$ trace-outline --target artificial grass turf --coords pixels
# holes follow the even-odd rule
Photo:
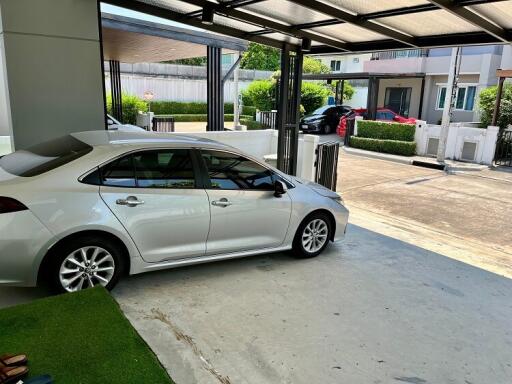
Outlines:
[[[0,310],[0,355],[4,353],[24,353],[28,355],[29,361],[30,375],[49,374],[53,376],[56,384],[91,384],[130,383],[173,384],[171,380],[152,352],[121,312],[119,306],[104,288],[98,287],[74,293],[51,297],[25,304]]]

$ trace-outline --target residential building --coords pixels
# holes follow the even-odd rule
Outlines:
[[[355,65],[354,59],[356,55],[338,56],[325,56],[320,59],[325,63],[333,63],[336,72],[354,73],[397,74],[397,78],[391,79],[381,79],[379,85],[378,106],[389,108],[402,115],[424,119],[430,123],[436,123],[440,121],[446,94],[446,88],[451,55],[451,48],[440,48],[438,49],[420,49],[412,50],[379,52],[368,55],[357,55],[360,62]],[[459,74],[455,105],[452,117],[452,121],[469,122],[479,121],[478,104],[478,96],[481,90],[497,84],[496,70],[500,68],[512,68],[512,47],[497,45],[463,47],[462,52],[462,58]],[[418,74],[418,78],[400,78],[400,74],[409,74],[413,73]],[[340,63],[338,71],[338,60]]]

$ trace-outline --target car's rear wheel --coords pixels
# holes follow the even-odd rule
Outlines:
[[[77,238],[65,242],[52,251],[50,263],[47,270],[47,277],[52,289],[59,292],[73,292],[100,285],[110,290],[116,285],[123,272],[123,262],[122,251],[117,244],[101,237],[91,236],[86,236]]]
[[[303,258],[308,258],[318,256],[326,247],[331,237],[331,222],[328,216],[324,213],[320,212],[316,212],[308,216],[300,225],[295,236],[293,244],[293,252],[296,257]]]

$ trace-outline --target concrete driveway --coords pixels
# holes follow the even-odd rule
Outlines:
[[[124,281],[114,292],[126,315],[157,354],[178,384],[199,383],[352,383],[473,383],[509,383],[512,372],[512,281],[491,273],[356,226],[351,225],[345,242],[332,247],[320,258],[296,261],[283,253],[136,276]]]

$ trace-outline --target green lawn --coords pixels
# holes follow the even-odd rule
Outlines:
[[[27,354],[29,358],[30,375],[49,374],[53,376],[56,384],[86,384],[133,383],[170,384],[172,381],[157,360],[154,354],[136,332],[121,312],[118,305],[104,288],[94,288],[75,293],[46,298],[26,304],[0,310],[0,354],[18,352]]]

